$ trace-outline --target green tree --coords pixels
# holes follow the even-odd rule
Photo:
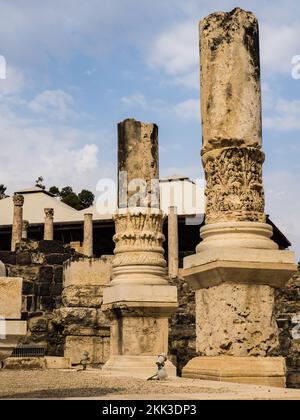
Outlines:
[[[49,189],[49,192],[53,194],[54,196],[59,197],[60,197],[60,192],[58,188],[59,187],[53,186]]]
[[[4,186],[4,184],[0,184],[0,199],[3,199],[8,197],[5,192],[6,192],[7,187]]]
[[[78,194],[76,194],[71,186],[66,186],[60,190],[57,186],[52,186],[49,190],[50,193],[61,199],[62,202],[72,207],[77,210],[82,210],[89,207],[93,205],[94,199],[95,197],[93,193],[88,190],[83,190]]]
[[[35,182],[35,186],[41,188],[41,189],[45,189],[45,185],[43,184],[44,178],[41,176],[39,176]]]
[[[83,189],[78,195],[79,202],[82,204],[83,208],[84,209],[85,209],[92,206],[95,198],[94,194],[91,191]]]
[[[74,208],[74,209],[81,210],[83,209],[82,205],[79,200],[77,194],[73,192],[71,192],[63,197],[61,200],[64,203]]]
[[[74,194],[76,195],[73,191],[72,187],[68,186],[67,186],[63,188],[62,189],[60,193],[60,197],[61,195],[62,201],[64,199],[69,195]]]

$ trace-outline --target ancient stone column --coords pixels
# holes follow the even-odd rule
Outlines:
[[[28,239],[28,232],[29,222],[27,220],[23,220],[22,227],[22,239]]]
[[[294,254],[289,251],[279,251],[276,243],[272,241],[272,227],[266,223],[262,170],[265,157],[262,149],[260,72],[258,23],[254,15],[238,8],[229,13],[215,13],[200,21],[201,101],[203,131],[202,160],[206,177],[206,225],[199,231],[202,239],[196,250],[196,254],[185,258],[183,275],[196,290],[197,349],[201,356],[191,360],[183,370],[183,376],[284,386],[285,382],[285,369],[284,358],[272,357],[278,350],[278,332],[273,313],[275,288],[282,287],[296,270]]]
[[[92,257],[93,255],[93,215],[91,214],[84,214],[84,232],[83,251],[84,255],[88,257]]]
[[[16,244],[20,242],[22,238],[22,234],[23,214],[23,210],[24,198],[22,195],[16,194],[13,197],[14,208],[13,217],[12,235],[11,246],[11,250],[14,251],[16,250]]]
[[[177,307],[177,288],[168,284],[167,270],[163,247],[164,236],[162,232],[164,216],[159,208],[158,136],[158,127],[154,124],[147,124],[129,119],[119,124],[119,151],[118,158],[119,180],[119,209],[114,218],[116,230],[114,238],[115,246],[112,275],[111,286],[104,290],[103,304],[102,308],[111,319],[111,351],[110,358],[104,367],[104,371],[130,375],[143,374],[147,377],[154,373],[157,354],[168,352],[168,319]],[[176,368],[169,361],[167,368],[169,375],[176,375]]]
[[[179,257],[178,234],[178,224],[177,207],[171,206],[173,207],[169,207],[168,222],[168,260],[169,278],[175,278],[178,276],[179,262]]]
[[[53,225],[54,215],[54,209],[52,208],[45,208],[44,210],[45,214],[44,231],[44,240],[53,240],[54,236],[54,229]]]

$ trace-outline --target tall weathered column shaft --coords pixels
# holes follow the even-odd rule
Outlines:
[[[22,239],[28,239],[28,234],[29,222],[27,220],[23,220],[22,227]]]
[[[229,13],[215,13],[200,21],[201,101],[203,135],[202,160],[206,177],[206,224],[201,230],[200,234],[203,240],[198,246],[195,255],[184,258],[184,275],[196,291],[197,351],[203,356],[188,362],[183,375],[236,381],[269,384],[282,386],[285,382],[283,358],[265,357],[273,355],[278,349],[278,332],[273,313],[275,288],[283,286],[296,269],[293,252],[279,251],[277,244],[270,239],[273,233],[271,226],[266,223],[262,174],[264,155],[261,149],[261,107],[258,23],[254,15],[237,8]]]
[[[111,319],[111,351],[110,358],[103,369],[108,372],[122,372],[128,375],[139,374],[151,375],[158,354],[168,352],[168,319],[177,307],[177,291],[175,287],[169,285],[167,279],[167,270],[163,247],[164,236],[162,232],[164,216],[159,208],[158,167],[158,130],[156,124],[148,124],[130,119],[119,124],[119,161],[118,165],[119,173],[119,209],[114,218],[116,230],[114,238],[115,246],[112,275],[111,287],[105,289],[102,308]],[[169,362],[168,367],[168,374],[176,375],[176,368]]]
[[[54,228],[53,224],[54,220],[54,209],[52,208],[45,208],[44,210],[45,214],[44,229],[44,240],[53,240],[54,236]]]
[[[84,255],[88,257],[92,257],[93,255],[93,216],[94,215],[86,213],[88,214],[84,214],[84,234],[83,247],[83,251]]]
[[[11,242],[11,250],[14,251],[16,250],[16,244],[21,242],[22,236],[23,214],[23,210],[24,198],[22,195],[16,194],[13,197],[14,208],[13,213],[12,239]]]
[[[169,278],[175,278],[178,276],[179,262],[179,256],[178,233],[178,222],[177,207],[169,207],[168,222],[168,260]]]

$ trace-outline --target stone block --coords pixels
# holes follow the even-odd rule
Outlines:
[[[45,358],[31,357],[8,357],[3,363],[3,368],[5,369],[18,370],[35,370],[46,369],[46,362]]]
[[[16,254],[16,264],[19,265],[30,265],[32,261],[31,258],[31,253],[26,251],[21,251]]]
[[[0,251],[0,261],[5,264],[15,265],[16,263],[16,254],[15,252],[5,251]]]
[[[216,286],[227,281],[241,283],[253,283],[254,279],[256,284],[263,284],[278,288],[283,287],[286,283],[293,275],[297,269],[294,253],[290,251],[270,250],[244,248],[216,248],[203,251],[197,253],[184,259],[184,265],[183,276],[194,289],[204,288]]]
[[[50,266],[43,266],[45,267],[41,267],[39,273],[39,282],[47,283],[51,283],[53,278],[53,268]]]
[[[97,325],[97,310],[94,308],[77,308],[63,307],[56,311],[56,316],[55,318],[56,322],[64,326],[69,325],[79,325],[82,327],[93,327]]]
[[[112,262],[112,257],[110,258],[106,257],[105,259],[81,258],[75,261],[68,261],[64,266],[64,287],[77,285],[80,286],[86,286],[90,285],[105,286],[110,283],[111,272]]]
[[[35,284],[31,281],[23,280],[22,290],[22,294],[25,295],[33,295],[34,293],[35,288]]]
[[[76,336],[68,336],[66,338],[64,356],[70,358],[72,364],[79,364],[81,359],[83,358],[83,354],[86,350],[88,352],[91,359],[91,364],[103,364],[107,359],[107,338],[98,337]]]
[[[71,362],[70,358],[64,357],[57,357],[47,356],[45,357],[46,367],[48,369],[70,369],[71,367]]]
[[[64,251],[64,247],[62,242],[60,241],[54,240],[48,241],[50,240],[40,240],[38,246],[39,250],[44,253],[63,253]]]
[[[38,288],[37,295],[40,296],[50,296],[50,285],[51,284],[42,282],[38,284]]]
[[[99,328],[98,326],[93,328],[94,327],[83,327],[79,325],[73,324],[69,325],[66,325],[63,332],[63,335],[67,336],[71,335],[76,336],[94,336],[109,337],[110,335],[110,328],[108,327],[103,327]]]
[[[69,286],[64,288],[62,295],[62,301],[64,306],[71,307],[89,307],[100,308],[102,304],[103,298],[103,286],[96,286],[86,285],[80,286]]]
[[[8,269],[8,276],[15,277],[20,277],[24,280],[35,282],[38,281],[40,267],[36,266],[9,266]]]
[[[136,302],[143,303],[141,302],[155,303],[160,304],[158,303],[166,304],[166,308],[168,303],[177,307],[177,290],[176,286],[173,286],[161,284],[162,285],[138,284],[133,283],[131,284],[117,284],[107,288],[104,290],[103,301],[104,304],[108,304],[116,302]]]
[[[274,289],[269,286],[259,285],[236,284],[232,283],[224,283],[224,284],[206,289],[200,289],[196,291],[196,315],[197,351],[206,356],[228,355],[235,356],[266,356],[272,352],[278,350],[279,345],[276,321],[273,313],[274,299]]]
[[[59,284],[63,283],[63,267],[54,267],[53,272],[54,278],[54,282],[57,284]]]
[[[63,288],[62,284],[51,284],[49,289],[50,291],[50,295],[54,297],[55,296],[59,296],[60,298],[63,290]]]
[[[285,380],[286,370],[284,358],[280,357],[196,357],[189,361],[182,371],[182,377],[227,382],[233,382],[247,384],[281,387],[285,387]]]
[[[0,277],[0,316],[6,319],[20,319],[21,315],[22,299],[22,278]]]
[[[43,332],[47,331],[48,325],[48,319],[44,317],[34,317],[36,318],[31,318],[29,321],[29,330],[32,332]]]

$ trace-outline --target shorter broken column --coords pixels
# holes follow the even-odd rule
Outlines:
[[[47,240],[52,241],[54,238],[54,230],[53,226],[54,214],[54,209],[52,208],[45,208],[44,210],[45,214],[44,233],[44,240]]]
[[[168,260],[169,278],[176,278],[178,275],[179,261],[178,230],[178,222],[177,207],[171,206],[173,207],[169,207],[168,224]]]
[[[168,353],[168,318],[173,314],[177,307],[177,288],[168,284],[167,270],[163,246],[164,236],[162,232],[164,215],[159,208],[158,169],[158,127],[154,124],[148,124],[130,119],[119,124],[119,197],[118,210],[114,217],[116,230],[114,238],[115,245],[111,285],[104,290],[103,301],[103,310],[111,320],[111,337],[110,358],[103,368],[105,372],[115,375],[121,374],[130,376],[141,375],[145,378],[152,376],[156,370],[157,356],[161,353]],[[176,367],[168,361],[166,366],[168,375],[176,376]],[[140,193],[134,191],[133,186],[136,186]],[[127,175],[121,180],[121,174]],[[123,196],[120,201],[120,191]],[[130,194],[123,194],[126,190]]]
[[[22,224],[22,239],[28,239],[28,232],[29,222],[26,220],[24,220]]]
[[[83,250],[83,254],[88,257],[92,257],[93,255],[93,215],[88,213],[84,214],[84,233]]]
[[[24,198],[22,195],[16,194],[13,197],[14,208],[13,217],[12,235],[11,244],[11,251],[15,251],[16,249],[16,244],[21,242],[22,236],[23,214],[23,210]]]

